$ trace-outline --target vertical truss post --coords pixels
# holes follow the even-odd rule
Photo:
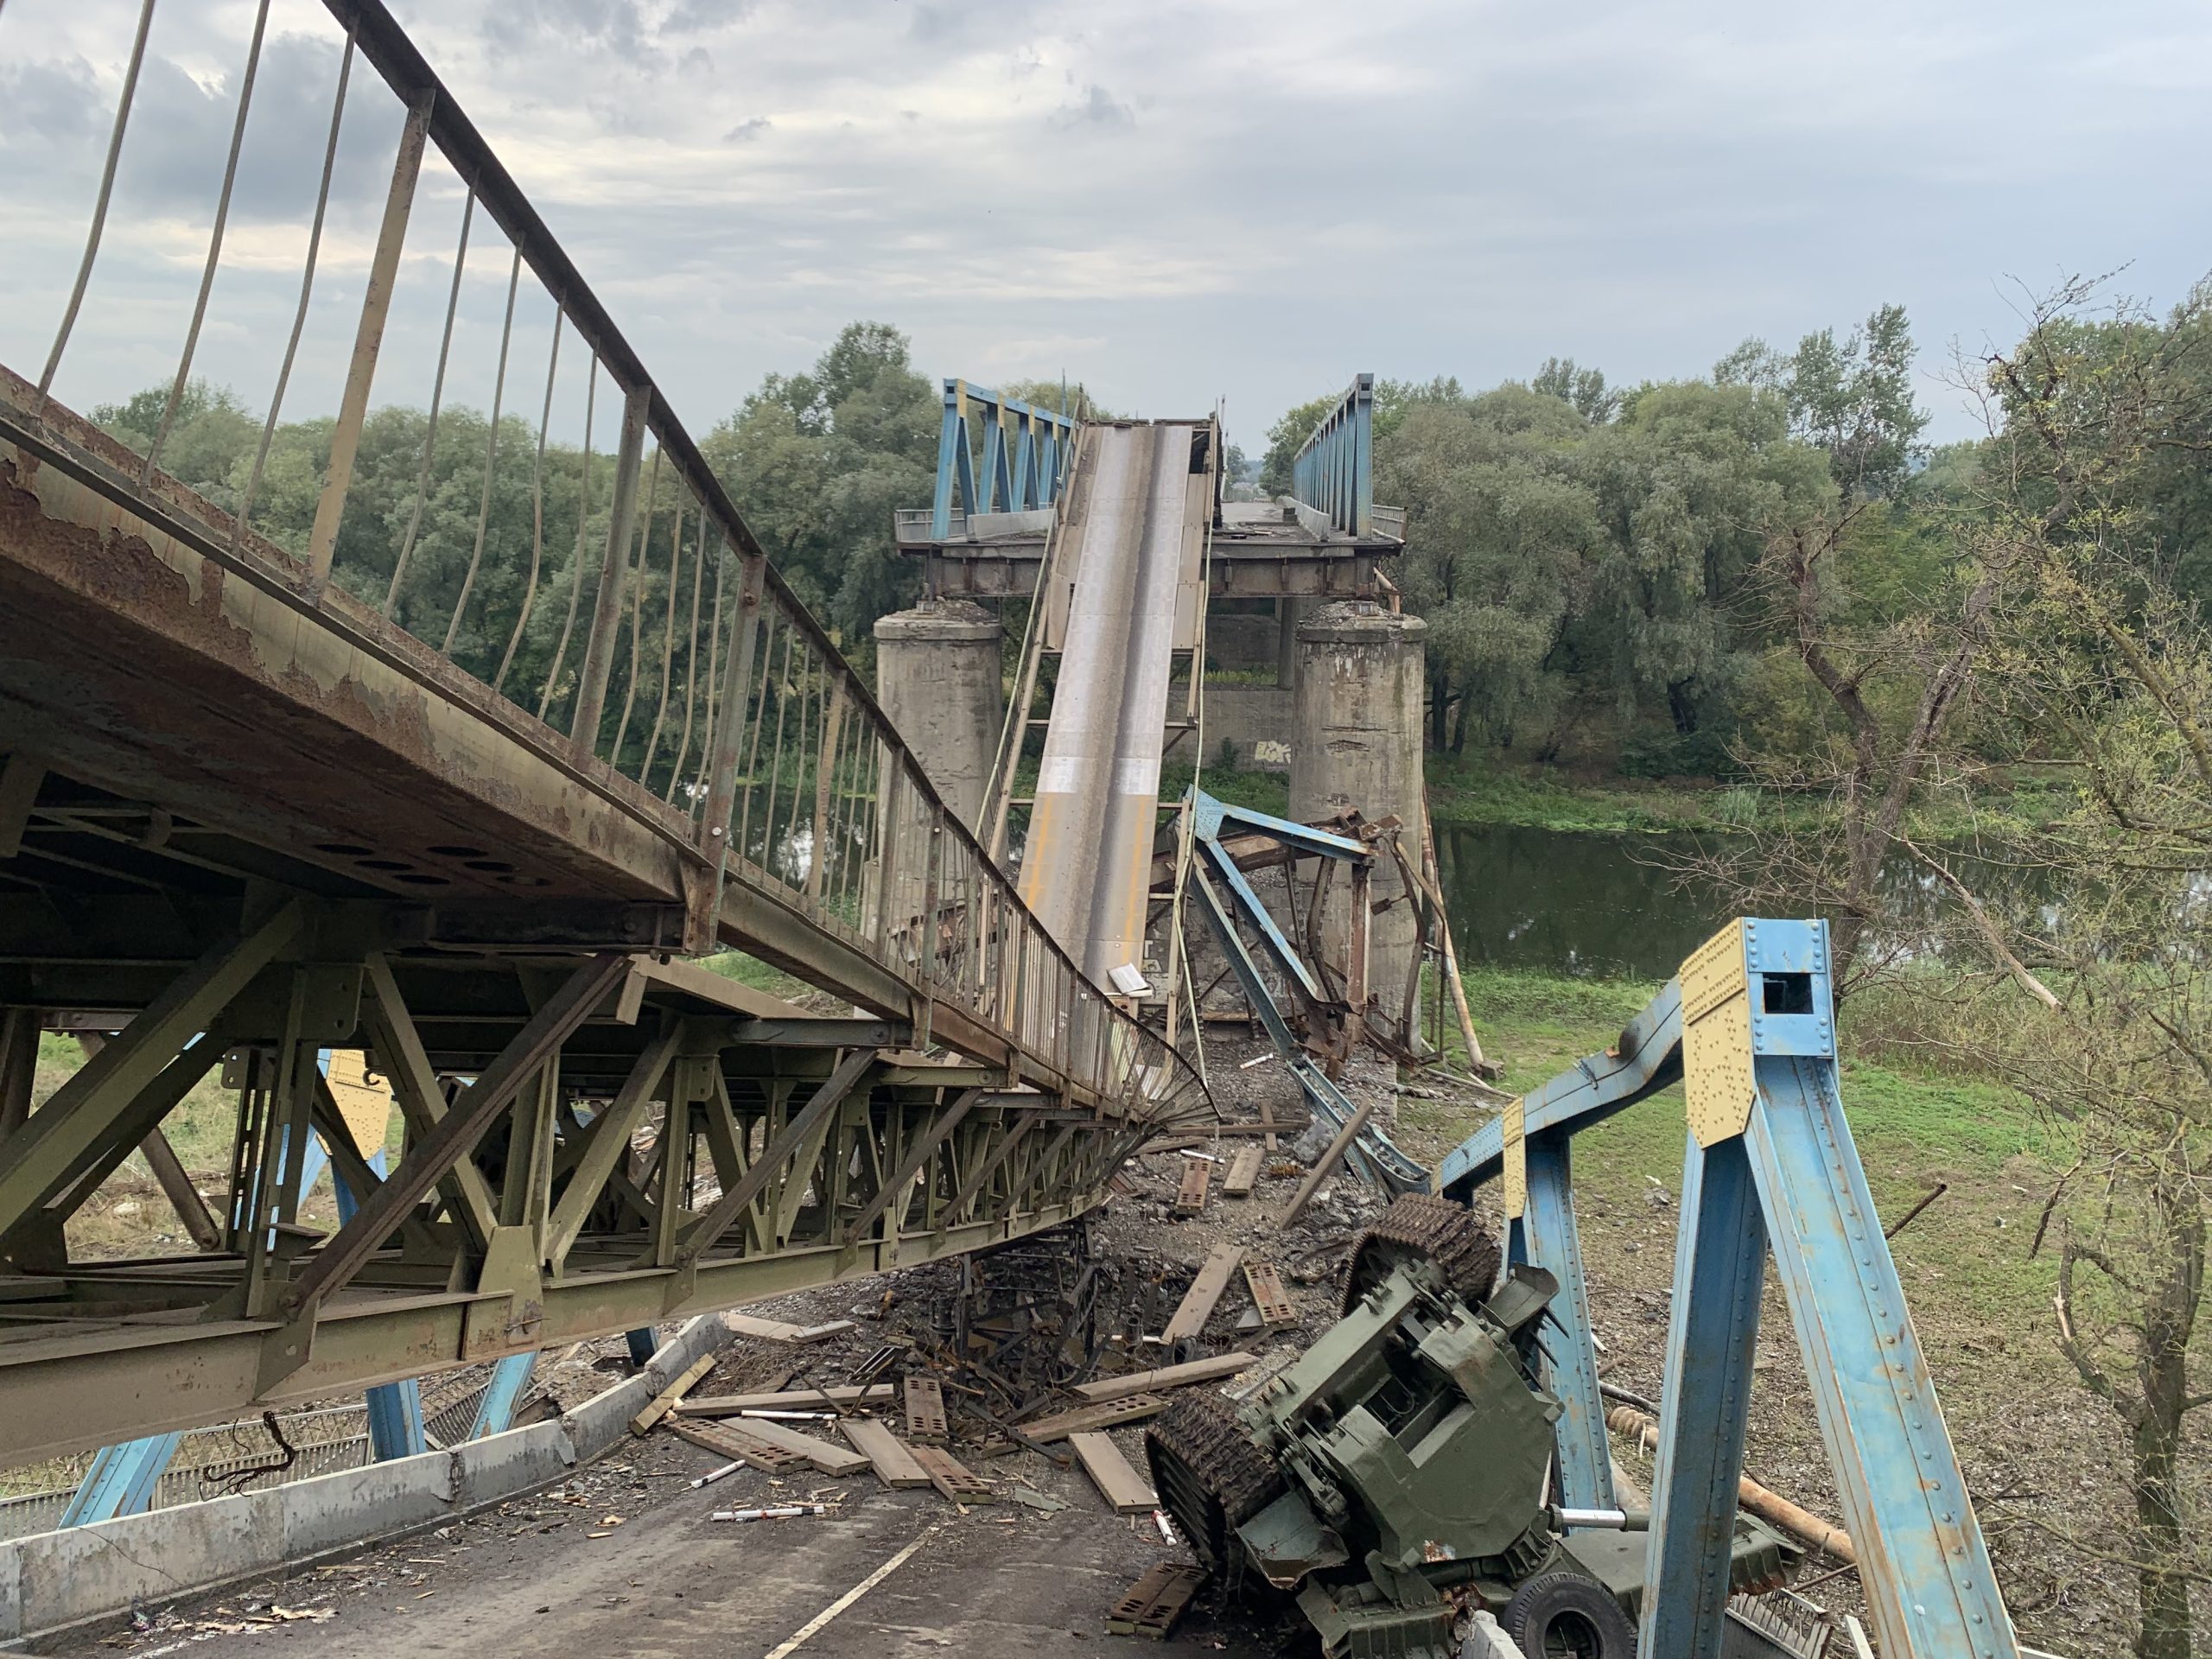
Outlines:
[[[418,1380],[410,1378],[396,1382],[374,1386],[365,1390],[367,1424],[373,1459],[385,1461],[418,1454],[427,1449]],[[350,1221],[359,1207],[361,1195],[334,1167],[334,1182],[340,1224]],[[386,1155],[381,1148],[367,1161],[369,1171],[380,1179],[386,1170]]]
[[[1653,1659],[1718,1659],[1721,1643],[1764,1270],[1765,1230],[1740,1140],[1722,1144],[1708,1154],[1692,1140],[1688,1146],[1681,1190],[1680,1232],[1666,1360],[1662,1433],[1656,1458],[1639,1651]]]
[[[1522,1170],[1521,1207],[1516,1216],[1509,1195],[1510,1258],[1541,1266],[1554,1275],[1560,1287],[1552,1304],[1560,1327],[1546,1341],[1545,1382],[1564,1408],[1554,1429],[1560,1505],[1574,1508],[1610,1509],[1616,1507],[1611,1465],[1573,1194],[1570,1136],[1555,1131],[1524,1138],[1518,1143]]]

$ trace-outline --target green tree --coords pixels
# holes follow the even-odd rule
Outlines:
[[[1829,327],[1803,336],[1794,353],[1783,355],[1756,338],[1748,339],[1715,365],[1713,379],[1719,385],[1750,386],[1777,393],[1786,403],[1792,435],[1824,451],[1839,485],[1852,496],[1891,496],[1903,488],[1920,453],[1916,444],[1929,418],[1914,400],[1912,378],[1916,353],[1904,308],[1892,304],[1880,307],[1840,343]]]

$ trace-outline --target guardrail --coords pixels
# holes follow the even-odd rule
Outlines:
[[[785,583],[641,361],[499,159],[380,0],[325,0],[346,35],[293,319],[255,454],[229,512],[188,493],[159,469],[193,379],[250,124],[270,5],[260,0],[237,79],[229,149],[184,345],[135,480],[70,439],[76,422],[47,408],[95,271],[156,6],[143,0],[80,263],[36,388],[8,376],[9,426],[127,505],[155,504],[205,556],[280,574],[304,607],[375,611],[535,718],[586,775],[594,761],[643,788],[696,855],[691,949],[711,946],[730,881],[766,894],[817,932],[847,942],[920,994],[918,1032],[930,1029],[930,1008],[957,1009],[1072,1092],[1107,1108],[1166,1118],[1204,1108],[1205,1088],[1186,1060],[1109,1003],[1055,944],[933,788],[858,676]],[[312,513],[272,503],[267,470],[315,290],[343,129],[363,119],[355,60],[369,63],[404,115],[383,197],[350,359]],[[451,270],[411,499],[362,501],[357,479],[365,441],[391,442],[391,410],[370,417],[396,282],[428,264]],[[483,459],[461,483],[436,471],[441,429],[459,420],[444,402],[471,238],[481,216],[508,245],[490,416],[464,423]],[[946,435],[974,487],[964,438],[968,408],[983,408],[985,501],[1048,501],[1065,468],[1067,420],[948,382]],[[410,223],[429,156],[441,157],[464,193],[452,255],[414,246]],[[457,537],[425,521],[458,488],[474,496],[473,526]],[[527,499],[527,533],[494,525],[493,500],[505,491]],[[543,385],[515,350],[518,317],[544,352]],[[507,413],[511,403],[537,405],[534,423]]]
[[[950,539],[957,509],[969,519],[980,513],[1027,511],[1053,506],[1072,458],[1076,421],[1065,413],[1040,409],[956,379],[944,381],[944,404],[931,531],[934,540]]]
[[[1372,423],[1374,375],[1358,373],[1339,402],[1321,419],[1294,457],[1293,471],[1294,495],[1298,501],[1324,514],[1336,531],[1366,540],[1376,531],[1372,476]]]

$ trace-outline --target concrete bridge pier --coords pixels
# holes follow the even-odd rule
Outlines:
[[[938,601],[883,617],[876,624],[879,698],[884,709],[947,804],[972,830],[976,829],[1005,715],[1001,665],[1002,623],[980,606],[965,601]]]
[[[1344,601],[1319,606],[1297,624],[1288,816],[1309,823],[1355,806],[1370,821],[1395,814],[1407,826],[1406,852],[1416,859],[1422,794],[1426,624],[1415,616],[1392,613],[1370,601]],[[1417,950],[1414,913],[1394,861],[1378,859],[1373,878],[1373,899],[1395,901],[1374,920],[1370,930],[1369,982],[1379,1007],[1395,1021]],[[1323,905],[1323,959],[1341,963],[1348,935],[1349,885],[1338,882]]]

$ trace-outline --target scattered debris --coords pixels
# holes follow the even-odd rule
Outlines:
[[[840,1428],[856,1451],[864,1456],[885,1486],[894,1489],[932,1484],[928,1473],[914,1458],[911,1450],[885,1425],[873,1419],[855,1417],[842,1421]]]
[[[904,1379],[905,1406],[908,1438],[918,1442],[944,1444],[950,1438],[941,1383],[934,1376],[910,1376]]]
[[[710,1353],[697,1360],[672,1382],[632,1419],[630,1427],[632,1434],[643,1437],[684,1398],[685,1395],[715,1369],[720,1356]]]
[[[1255,1306],[1264,1325],[1273,1326],[1294,1325],[1298,1322],[1297,1310],[1287,1294],[1275,1268],[1271,1264],[1247,1260],[1243,1270]]]
[[[1195,1215],[1204,1211],[1208,1197],[1211,1171],[1207,1163],[1187,1159],[1174,1206],[1178,1215]]]
[[[1249,1198],[1252,1193],[1258,1179],[1264,1152],[1261,1145],[1247,1145],[1238,1148],[1233,1155],[1224,1181],[1223,1192],[1224,1198]]]
[[[1161,1338],[1168,1344],[1199,1337],[1244,1253],[1242,1245],[1224,1244],[1214,1249],[1167,1325]]]
[[[996,1491],[966,1469],[950,1452],[938,1446],[918,1445],[909,1448],[912,1456],[928,1475],[931,1483],[943,1497],[958,1505],[996,1503]]]
[[[1070,1434],[1113,1427],[1155,1415],[1166,1408],[1167,1402],[1162,1395],[1144,1394],[1114,1402],[1077,1408],[1033,1421],[1023,1427],[1026,1438],[1046,1444],[1066,1439]]]
[[[729,1468],[744,1465],[774,1473],[807,1460],[796,1451],[782,1447],[735,1427],[694,1425],[671,1416],[666,1424],[677,1437],[713,1453],[736,1460]],[[717,1472],[715,1478],[729,1471],[727,1468]]]
[[[823,1474],[839,1478],[855,1474],[870,1466],[868,1458],[774,1422],[747,1418],[735,1429],[725,1423],[724,1433],[741,1433],[745,1440],[763,1444],[772,1450],[807,1461]]]
[[[861,1404],[891,1400],[893,1391],[890,1384],[874,1384],[865,1387],[843,1386],[699,1397],[683,1402],[687,1415],[734,1417],[753,1409],[798,1408]]]
[[[1240,1351],[1219,1356],[1077,1385],[1071,1391],[1086,1402],[1096,1404],[1231,1376],[1255,1363],[1255,1355]]]
[[[1164,1640],[1170,1635],[1205,1580],[1204,1570],[1193,1565],[1161,1562],[1152,1567],[1107,1613],[1107,1628],[1109,1633]]]
[[[737,1334],[798,1345],[817,1344],[858,1328],[855,1321],[847,1319],[804,1326],[739,1313],[726,1312],[720,1316],[726,1325]]]
[[[824,1516],[829,1512],[828,1506],[821,1503],[812,1503],[714,1511],[709,1518],[715,1522],[748,1522],[757,1521]]]
[[[1139,1474],[1108,1435],[1098,1432],[1079,1432],[1069,1436],[1069,1444],[1087,1474],[1116,1515],[1143,1515],[1159,1507],[1159,1499],[1150,1483]]]

